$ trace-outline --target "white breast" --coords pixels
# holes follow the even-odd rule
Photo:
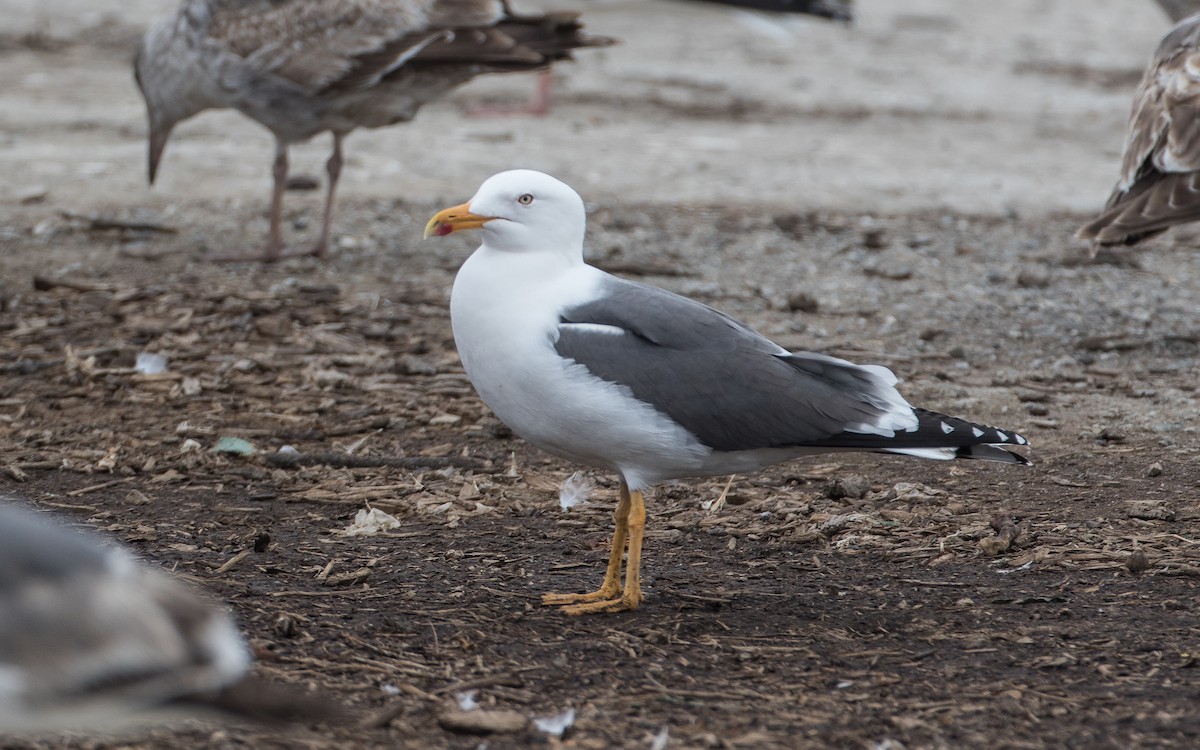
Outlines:
[[[545,450],[585,464],[619,471],[634,489],[664,478],[694,474],[709,452],[693,436],[649,406],[633,398],[628,389],[596,378],[584,367],[562,357],[553,349],[561,310],[596,298],[604,278],[603,272],[582,264],[565,264],[537,253],[504,253],[484,247],[471,256],[458,273],[451,297],[451,314],[455,340],[466,372],[485,403],[516,433]]]

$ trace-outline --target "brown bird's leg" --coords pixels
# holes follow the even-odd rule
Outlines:
[[[553,88],[553,73],[549,68],[537,72],[537,83],[533,97],[524,105],[514,107],[501,105],[493,106],[486,105],[469,108],[466,113],[470,117],[480,117],[527,116],[542,117],[548,114],[551,107]]]
[[[331,228],[335,193],[343,163],[342,150],[342,142],[344,135],[336,132],[333,135],[333,150],[326,164],[328,183],[322,226],[320,234],[316,242],[310,251],[311,256],[323,257],[327,251]]]
[[[618,528],[614,536],[608,571],[600,590],[588,594],[570,595],[547,594],[543,598],[543,604],[561,604],[564,612],[570,615],[578,615],[596,612],[616,612],[636,609],[642,600],[640,581],[640,561],[646,515],[643,494],[639,491],[630,491],[622,479],[621,486],[621,501],[616,512],[625,511],[623,524],[618,514]],[[617,596],[617,580],[620,574],[621,548],[628,545],[624,590]]]
[[[283,197],[286,186],[288,167],[288,151],[286,143],[277,138],[276,155],[272,170],[273,184],[270,219],[267,245],[262,256],[262,260],[269,262],[280,258],[283,251],[282,228],[281,230]]]
[[[286,186],[288,170],[288,148],[286,143],[276,138],[276,155],[272,170],[273,186],[267,243],[262,252],[256,255],[231,254],[210,256],[210,260],[218,262],[231,262],[252,261],[273,262],[284,256],[284,248],[281,223],[283,197]]]

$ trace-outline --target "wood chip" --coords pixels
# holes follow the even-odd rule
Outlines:
[[[529,720],[519,712],[510,710],[475,710],[471,711],[451,711],[439,715],[438,722],[443,729],[461,734],[484,735],[499,733],[513,733],[522,731],[528,726]]]

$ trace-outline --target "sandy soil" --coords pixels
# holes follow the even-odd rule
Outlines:
[[[1113,263],[1090,263],[1071,233],[1113,180],[1130,90],[1166,22],[1151,2],[862,2],[862,23],[848,30],[808,21],[783,24],[688,2],[587,3],[591,28],[627,40],[561,71],[559,104],[547,119],[471,120],[461,114],[471,103],[520,99],[533,88],[529,78],[479,80],[404,127],[353,136],[334,258],[261,267],[213,265],[202,254],[256,246],[264,231],[270,142],[258,127],[231,113],[207,114],[180,128],[155,189],[143,186],[144,117],[128,71],[130,40],[170,2],[131,2],[119,14],[2,0],[0,163],[0,490],[104,531],[230,601],[269,678],[321,690],[363,714],[389,712],[379,726],[154,730],[117,740],[3,741],[5,747],[645,748],[664,735],[670,748],[1195,747],[1200,448],[1196,371],[1200,290],[1191,231],[1177,232]],[[485,176],[513,164],[544,168],[572,182],[594,205],[588,247],[601,266],[684,292],[741,317],[786,345],[892,366],[912,402],[1021,431],[1034,442],[1032,468],[851,456],[811,460],[725,481],[678,482],[653,493],[644,569],[648,599],[637,613],[570,620],[537,604],[540,592],[593,587],[606,557],[613,479],[599,472],[590,504],[562,512],[557,487],[576,469],[513,438],[476,399],[456,360],[446,308],[449,285],[472,240],[417,241],[431,211],[467,197]],[[561,740],[531,729],[479,738],[440,726],[467,688],[487,707],[539,718],[575,708],[577,723]],[[339,534],[367,502],[397,516],[402,528],[368,539]],[[318,194],[288,193],[289,230],[301,237],[317,223]],[[171,364],[163,376],[132,372],[138,352],[161,352]],[[220,437],[243,437],[263,453],[245,457],[212,452]],[[281,467],[267,455],[285,444],[315,458],[312,466]],[[298,169],[319,175],[324,143],[298,149]],[[222,567],[267,533],[267,550]],[[1008,526],[1021,532],[1007,549],[995,544]]]

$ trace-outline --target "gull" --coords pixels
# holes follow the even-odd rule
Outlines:
[[[44,515],[0,502],[0,733],[41,733],[68,729],[91,730],[177,701],[213,695],[245,678],[251,662],[250,651],[229,614],[170,576],[139,563],[122,548],[104,546],[90,536],[47,522]]]
[[[1113,245],[1133,245],[1163,232],[1173,226],[1200,220],[1200,32],[1200,13],[1178,22],[1162,40],[1135,93],[1125,144],[1120,178],[1099,216],[1078,230],[1075,237],[1092,241],[1094,248]]]
[[[939,459],[963,458],[1027,464],[1028,459],[999,445],[1028,445],[1021,435],[912,407],[895,388],[896,376],[881,365],[860,365],[822,354],[788,351],[734,319],[700,303],[662,289],[615,277],[583,262],[585,210],[579,195],[567,185],[538,171],[513,170],[490,177],[467,203],[438,212],[426,225],[425,237],[481,228],[483,244],[464,262],[453,283],[450,308],[453,333],[464,369],[484,402],[516,433],[549,453],[618,474],[620,491],[608,566],[601,588],[588,594],[546,594],[542,603],[562,606],[568,614],[636,609],[641,601],[640,560],[646,514],[643,492],[654,483],[680,478],[744,473],[803,456],[836,451],[873,451]],[[628,547],[625,578],[621,586],[622,554]]]
[[[569,59],[573,48],[610,45],[611,39],[583,34],[575,13],[518,14],[503,0],[183,0],[174,16],[164,18],[149,29],[141,41],[134,63],[135,78],[148,112],[148,178],[153,184],[167,140],[176,124],[210,108],[233,108],[271,130],[276,142],[269,230],[265,249],[258,255],[224,258],[275,260],[285,255],[281,226],[282,198],[287,184],[288,146],[327,131],[332,134],[333,150],[326,164],[328,179],[321,232],[311,249],[289,254],[322,256],[328,249],[336,188],[343,164],[342,140],[357,127],[378,128],[413,119],[419,108],[482,73],[541,70],[558,60]]]

